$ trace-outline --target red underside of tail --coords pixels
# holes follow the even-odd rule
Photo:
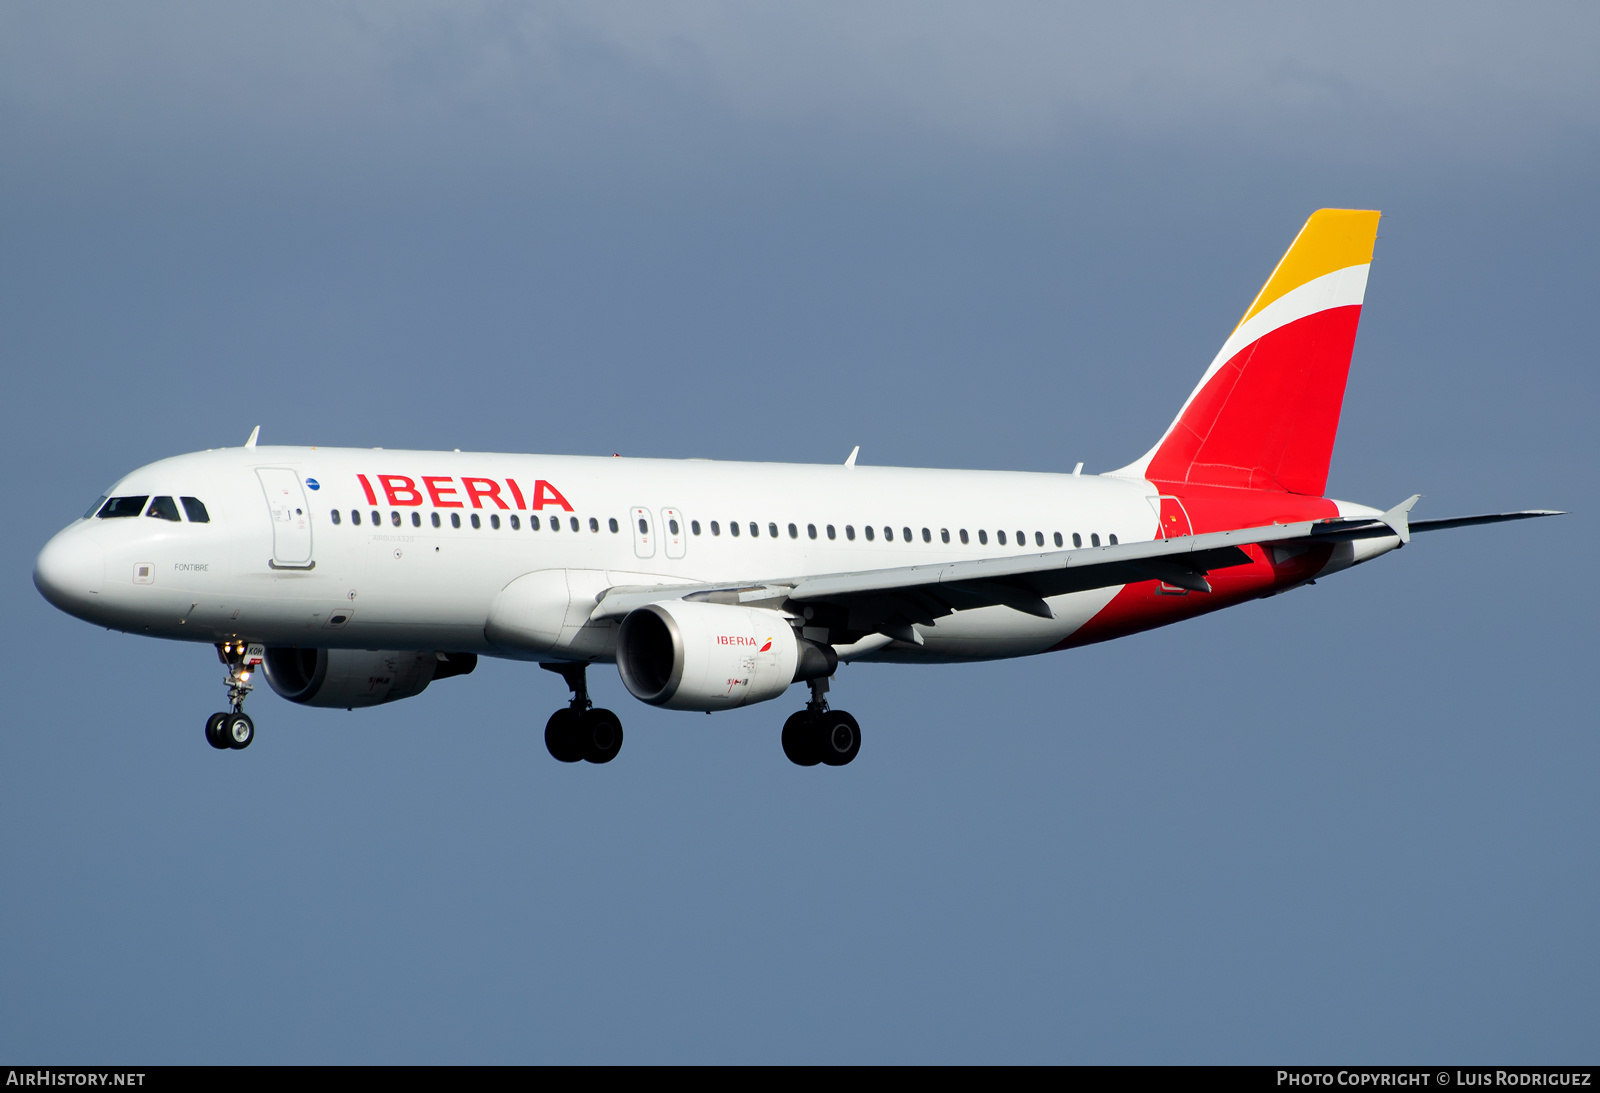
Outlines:
[[[1096,643],[1180,621],[1279,591],[1315,576],[1330,559],[1332,546],[1316,545],[1293,554],[1254,544],[1243,548],[1252,560],[1247,564],[1210,571],[1207,578],[1213,589],[1211,593],[1184,592],[1153,580],[1123,587],[1102,610],[1053,649],[1065,649]],[[1248,490],[1155,481],[1161,493],[1179,497],[1196,534],[1224,530],[1336,517],[1338,507],[1329,499],[1262,490]]]
[[[1322,311],[1279,327],[1247,346],[1217,371],[1183,411],[1179,421],[1151,459],[1147,474],[1151,480],[1280,491],[1319,497],[1324,493],[1361,307],[1353,305]]]

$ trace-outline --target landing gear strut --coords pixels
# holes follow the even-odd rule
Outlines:
[[[860,731],[858,723],[849,713],[831,709],[824,697],[829,687],[828,677],[809,680],[812,696],[805,709],[794,714],[786,721],[782,734],[782,745],[786,756],[796,765],[811,766],[821,763],[832,766],[845,766],[856,757],[860,748]]]
[[[557,663],[541,662],[541,667],[561,675],[574,695],[568,707],[559,709],[550,717],[545,730],[545,741],[550,754],[561,762],[572,763],[582,760],[597,764],[607,763],[615,758],[623,743],[623,730],[619,719],[611,711],[592,707],[586,683],[586,663]]]
[[[205,733],[207,742],[219,750],[242,750],[250,745],[254,738],[253,720],[242,711],[243,701],[253,688],[250,679],[264,654],[259,646],[248,646],[244,641],[229,641],[217,645],[219,660],[229,669],[225,681],[228,688],[229,711],[216,713],[207,718]]]

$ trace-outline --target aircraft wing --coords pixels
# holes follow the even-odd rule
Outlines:
[[[1207,572],[1249,562],[1246,545],[1297,542],[1332,542],[1395,535],[1408,542],[1410,532],[1553,515],[1552,511],[1536,510],[1410,523],[1407,516],[1416,496],[1379,517],[1340,518],[1240,529],[1151,541],[832,574],[769,579],[739,584],[610,587],[601,597],[590,618],[620,617],[645,604],[675,599],[773,608],[798,612],[807,607],[827,612],[830,625],[866,633],[879,632],[920,644],[911,623],[929,624],[956,610],[1001,605],[1044,618],[1054,617],[1046,597],[1156,579],[1195,592],[1211,592]]]

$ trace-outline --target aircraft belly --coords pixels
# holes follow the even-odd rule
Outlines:
[[[1110,587],[1047,598],[1056,618],[1045,620],[1001,605],[956,612],[938,619],[933,627],[916,626],[925,643],[921,647],[897,641],[879,651],[858,658],[864,661],[896,661],[911,662],[1002,659],[1045,652],[1066,638],[1100,612],[1120,588]]]

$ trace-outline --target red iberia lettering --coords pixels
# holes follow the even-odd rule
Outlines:
[[[367,478],[364,474],[358,474],[357,477],[363,489],[368,503],[373,505],[377,504],[376,497],[372,487]]]
[[[482,508],[481,499],[486,498],[493,501],[498,508],[504,510],[510,507],[500,498],[500,487],[498,481],[482,478],[462,477],[462,482],[473,509]]]
[[[379,475],[378,479],[384,490],[388,503],[392,506],[420,506],[423,502],[422,494],[415,488],[415,482],[410,477],[395,475]]]
[[[572,512],[573,508],[555,487],[545,480],[536,480],[532,507],[532,511],[540,511],[548,505],[558,505],[567,512]]]
[[[524,497],[518,485],[514,479],[507,478],[507,483],[509,487],[517,509],[522,509],[526,508]]]
[[[464,507],[461,501],[444,500],[445,495],[453,495],[457,493],[453,485],[439,485],[439,483],[450,483],[454,480],[449,476],[423,476],[422,481],[427,491],[432,504],[436,507]]]

